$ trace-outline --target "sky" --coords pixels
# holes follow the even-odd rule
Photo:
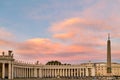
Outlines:
[[[120,4],[120,0],[0,0],[0,53],[1,55],[3,51],[7,54],[7,50],[12,50],[14,54],[14,58],[19,61],[34,63],[34,62],[38,61],[43,64],[47,63],[49,61],[53,60],[57,60],[63,63],[78,64],[87,62],[91,61],[92,62],[106,62],[106,58],[107,52],[106,50],[107,46],[106,47],[108,37],[108,33],[110,33],[112,46],[111,44],[112,50],[112,62],[120,62]]]

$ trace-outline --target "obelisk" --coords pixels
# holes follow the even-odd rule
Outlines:
[[[110,76],[111,76],[112,71],[111,68],[111,47],[110,34],[108,34],[107,47],[107,75]]]

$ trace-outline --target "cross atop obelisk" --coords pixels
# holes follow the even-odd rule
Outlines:
[[[110,38],[110,34],[108,34],[107,47],[107,74],[110,76],[112,72],[111,67],[111,43]]]
[[[108,33],[108,40],[110,40],[110,33]]]

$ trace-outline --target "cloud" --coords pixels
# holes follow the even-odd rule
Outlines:
[[[71,33],[61,33],[53,35],[54,38],[57,38],[63,40],[70,39],[74,37],[74,35],[75,37],[74,32],[69,32]]]
[[[43,63],[47,63],[45,62],[52,60],[57,60],[68,63],[68,62],[70,63],[72,58],[73,61],[77,60],[75,61],[80,61],[85,59],[87,58],[94,53],[99,53],[96,55],[100,55],[99,51],[94,49],[94,48],[89,47],[80,45],[72,45],[74,44],[67,45],[63,44],[59,42],[59,44],[57,41],[57,43],[50,40],[51,39],[43,38],[32,38],[34,39],[29,39],[23,42],[17,44],[19,45],[17,46],[15,52],[18,54],[23,56],[23,58],[19,56],[14,57],[17,58],[22,58],[19,60],[23,60],[30,59],[31,57],[32,61],[31,62],[33,61],[34,62],[38,60]],[[91,59],[92,61],[92,58],[88,58]]]
[[[8,41],[0,40],[0,45],[8,45],[10,43]]]
[[[12,37],[13,39],[14,35],[3,27],[0,27],[0,39],[8,39]]]
[[[105,45],[105,44],[102,38],[105,37],[103,36],[107,34],[105,33],[103,28],[101,27],[106,27],[106,29],[109,28],[105,24],[103,25],[104,22],[100,21],[92,21],[88,19],[78,18],[71,18],[69,19],[68,19],[58,22],[52,24],[49,30],[50,30],[50,31],[53,35],[54,38],[61,39],[61,40],[64,39],[64,40],[66,39],[67,41],[71,41],[71,43],[87,44],[96,45],[96,46],[99,45],[101,46],[102,44],[102,46]],[[98,31],[96,30],[99,30],[99,34],[95,34],[95,32],[97,33]],[[94,42],[95,41],[97,42]]]
[[[120,12],[119,10],[120,4],[119,6],[120,2],[119,0],[113,1],[114,0],[109,0],[111,1],[105,0],[106,1],[102,0],[100,1],[99,1],[95,4],[90,6],[90,7],[82,11],[84,12],[81,12],[81,16],[84,18],[88,19],[88,18],[95,21],[96,24],[97,21],[101,21],[104,23],[101,23],[105,26],[102,27],[101,25],[101,29],[103,29],[105,33],[106,30],[106,34],[107,32],[112,33],[113,36],[119,37],[120,35],[119,31],[120,32],[119,26],[120,26],[119,22],[120,20],[120,14],[119,16]]]
[[[59,50],[57,49],[59,49],[61,45],[59,43],[55,43],[48,39],[42,38],[33,38],[35,39],[31,39],[24,41],[26,42],[22,42],[18,48],[17,52],[22,54],[22,53],[26,54],[24,53],[28,54],[30,53],[33,54],[38,54],[36,53],[41,54],[52,54],[57,53],[55,52]]]
[[[12,40],[15,39],[15,35],[11,32],[8,30],[6,29],[8,28],[0,27],[0,46],[1,44],[0,49],[2,51],[12,49],[17,46],[16,43],[17,42]]]

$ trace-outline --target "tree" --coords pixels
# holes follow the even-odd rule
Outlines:
[[[61,65],[61,62],[57,61],[50,61],[45,64],[47,65]]]

